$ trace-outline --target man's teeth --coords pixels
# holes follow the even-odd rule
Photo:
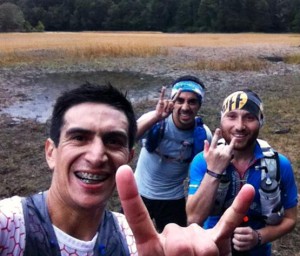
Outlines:
[[[84,172],[76,172],[75,175],[79,178],[85,183],[91,184],[93,183],[97,183],[103,181],[107,178],[107,175],[100,175]]]

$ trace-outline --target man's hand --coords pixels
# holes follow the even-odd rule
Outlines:
[[[165,99],[166,86],[165,88],[163,85],[160,95],[159,100],[156,106],[156,114],[158,119],[160,120],[165,118],[171,114],[173,110],[175,102],[180,93],[180,91],[179,90],[173,99]]]
[[[207,169],[208,169],[213,172],[220,174],[224,171],[233,157],[233,149],[235,141],[234,137],[229,144],[230,145],[218,145],[219,138],[220,140],[221,138],[221,129],[217,128],[214,134],[210,146],[207,141],[205,141],[204,150],[204,157],[207,163]]]
[[[234,248],[235,249],[239,251],[244,251],[249,250],[257,245],[258,241],[258,236],[256,232],[250,227],[239,227],[235,229],[233,238],[232,240]]]
[[[134,235],[139,255],[145,256],[150,255],[164,256],[165,255],[171,256],[194,255],[224,255],[230,252],[230,239],[236,227],[240,225],[254,197],[254,188],[250,185],[244,185],[242,189],[229,209],[224,214],[216,226],[210,230],[206,230],[195,224],[193,224],[185,228],[174,224],[168,224],[162,233],[158,234],[138,193],[132,170],[129,166],[125,165],[119,168],[116,175],[116,180],[118,192],[125,215]]]

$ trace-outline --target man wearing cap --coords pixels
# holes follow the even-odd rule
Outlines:
[[[137,138],[142,140],[143,144],[139,157],[135,173],[135,177],[137,182],[139,192],[158,230],[162,231],[165,225],[169,223],[175,223],[181,226],[186,226],[184,182],[188,175],[188,166],[195,154],[202,151],[204,146],[204,140],[210,141],[212,136],[208,127],[204,125],[200,117],[196,117],[202,103],[205,88],[202,82],[197,78],[193,76],[182,76],[173,82],[172,86],[171,99],[164,99],[166,87],[163,87],[155,110],[142,115],[138,120],[138,129]]]
[[[196,223],[207,228],[213,227],[224,212],[231,204],[241,187],[247,183],[253,185],[255,189],[255,197],[241,226],[235,229],[232,239],[232,247],[233,255],[271,255],[271,242],[292,231],[296,224],[297,214],[297,189],[291,164],[285,156],[276,152],[264,141],[258,139],[259,132],[264,120],[262,103],[258,95],[249,90],[242,90],[230,94],[224,101],[222,106],[220,128],[216,130],[210,145],[205,144],[203,153],[198,154],[193,160],[190,167],[190,173],[189,194],[186,207],[189,224]]]

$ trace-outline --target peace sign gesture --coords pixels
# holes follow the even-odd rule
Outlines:
[[[166,86],[163,86],[160,94],[159,100],[156,106],[156,114],[158,119],[160,120],[165,118],[171,114],[173,110],[175,101],[176,101],[181,91],[179,90],[175,95],[173,99],[165,99]]]

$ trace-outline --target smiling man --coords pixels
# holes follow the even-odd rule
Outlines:
[[[216,130],[210,146],[206,143],[204,152],[196,156],[190,166],[190,175],[189,194],[187,202],[188,223],[197,223],[207,228],[212,228],[232,202],[244,184],[252,184],[255,189],[255,198],[241,226],[235,229],[232,241],[233,255],[262,255],[267,256],[271,255],[271,242],[292,231],[295,226],[297,217],[297,189],[291,164],[285,156],[276,152],[267,142],[258,139],[259,131],[264,121],[262,102],[257,94],[249,90],[242,90],[230,94],[224,101],[222,107],[220,129]]]
[[[137,128],[135,116],[130,102],[125,98],[123,94],[111,86],[98,86],[87,83],[78,88],[66,92],[57,99],[53,110],[50,128],[50,135],[45,144],[45,154],[48,165],[52,172],[52,180],[49,190],[24,198],[15,196],[0,202],[0,255],[127,255],[137,252],[133,236],[123,215],[111,212],[106,210],[107,203],[115,188],[115,177],[117,169],[122,165],[126,164],[132,159],[132,149]]]
[[[148,210],[152,219],[154,219],[157,229],[161,232],[167,223],[175,223],[181,226],[186,226],[184,182],[188,175],[188,167],[194,155],[203,150],[204,140],[210,141],[212,136],[208,127],[204,125],[201,118],[197,115],[201,107],[205,92],[205,88],[202,82],[197,78],[193,76],[181,76],[172,83],[171,99],[164,99],[166,88],[163,87],[155,110],[145,114],[138,119],[138,130],[137,137],[142,139],[143,146],[138,161],[135,173],[135,177],[137,182],[139,191]]]

